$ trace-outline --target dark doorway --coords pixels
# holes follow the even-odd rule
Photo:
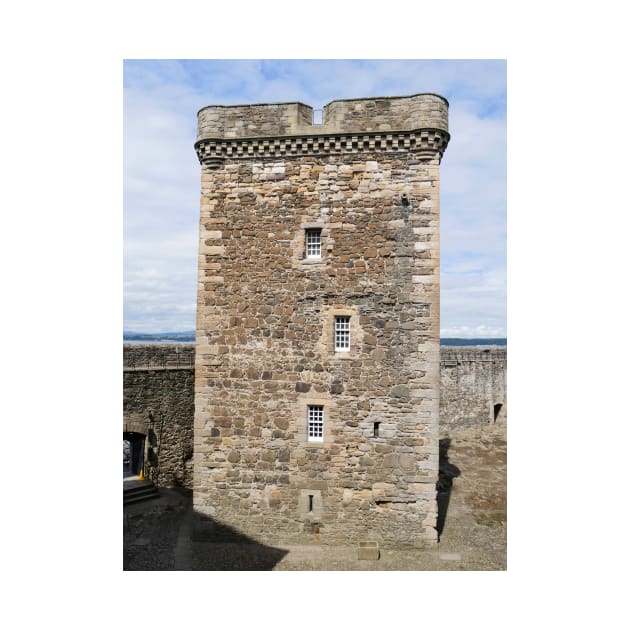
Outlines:
[[[123,432],[123,477],[126,477],[139,475],[144,463],[144,455],[145,435],[141,433],[131,432]]]
[[[500,403],[494,405],[494,423],[496,423],[498,417],[503,405]]]
[[[131,463],[131,441],[123,439],[123,477],[130,476],[131,472],[130,473]]]

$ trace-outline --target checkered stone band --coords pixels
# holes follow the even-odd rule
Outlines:
[[[394,132],[352,134],[271,138],[203,139],[194,144],[200,163],[212,168],[219,168],[225,159],[239,159],[268,157],[273,158],[296,156],[362,153],[414,152],[421,159],[432,159],[437,156],[440,160],[447,146],[450,136],[446,131],[435,129],[422,129],[410,132]]]

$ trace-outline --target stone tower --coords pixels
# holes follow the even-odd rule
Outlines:
[[[197,536],[218,523],[263,543],[309,543],[353,544],[373,539],[385,547],[426,547],[436,542],[439,384],[439,165],[448,141],[448,101],[433,93],[414,96],[331,101],[323,110],[322,124],[313,124],[313,108],[301,103],[209,106],[198,112],[198,135],[195,147],[202,168],[195,395],[194,500]]]

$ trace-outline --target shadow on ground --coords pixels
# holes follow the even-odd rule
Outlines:
[[[285,550],[261,544],[239,532],[204,515],[194,512],[192,506],[192,492],[179,488],[164,489],[160,490],[159,498],[141,503],[125,506],[123,512],[123,569],[128,571],[147,570],[256,571],[270,571],[289,553]],[[193,523],[195,535],[191,540],[190,531]]]
[[[451,445],[451,441],[448,437],[439,441],[439,472],[438,481],[436,485],[437,495],[438,514],[436,526],[439,541],[442,534],[446,520],[454,478],[459,476],[462,473],[458,467],[449,462],[448,451]]]
[[[192,535],[190,541],[192,552],[190,562],[190,570],[213,571],[271,571],[287,555],[288,551],[259,543],[240,532],[207,516],[193,511],[192,520]]]

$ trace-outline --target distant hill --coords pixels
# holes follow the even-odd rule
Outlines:
[[[507,338],[440,338],[440,346],[507,346]]]
[[[184,343],[195,342],[195,331],[152,333],[142,333],[130,331],[123,332],[123,341],[144,342],[177,342]],[[440,338],[440,345],[445,346],[507,346],[507,338]]]
[[[140,342],[138,341],[151,342],[169,341],[180,342],[194,342],[196,333],[193,329],[192,331],[153,333],[142,333],[130,331],[123,331],[123,341],[131,341]]]

